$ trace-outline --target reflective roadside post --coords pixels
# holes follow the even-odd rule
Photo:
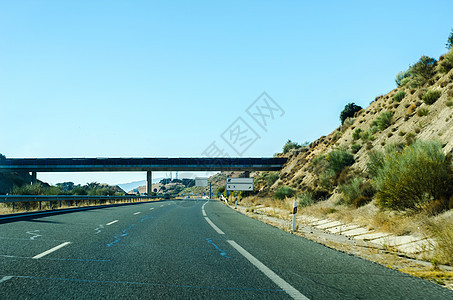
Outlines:
[[[292,227],[292,231],[295,232],[296,228],[296,224],[297,208],[297,201],[294,202],[293,211],[293,216]]]

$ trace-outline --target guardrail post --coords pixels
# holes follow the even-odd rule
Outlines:
[[[41,210],[41,201],[39,201],[39,210]]]
[[[294,233],[296,230],[296,225],[297,209],[297,201],[294,202],[293,213],[292,230]]]
[[[16,203],[12,202],[12,210],[14,213],[15,209],[15,204]]]
[[[62,201],[60,199],[59,204],[60,209],[62,205]]]
[[[26,202],[26,210],[28,213],[29,210],[30,202]]]

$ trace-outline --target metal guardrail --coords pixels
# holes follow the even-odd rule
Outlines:
[[[30,210],[30,203],[34,202],[38,202],[38,210],[41,211],[42,209],[42,202],[50,202],[50,210],[54,210],[54,204],[57,204],[57,208],[61,208],[64,201],[66,206],[68,203],[73,204],[75,203],[75,207],[80,207],[79,203],[84,204],[89,204],[87,206],[91,205],[94,200],[94,205],[100,204],[104,201],[115,202],[142,202],[143,200],[158,199],[169,199],[168,197],[156,196],[94,196],[80,195],[76,196],[70,195],[58,195],[54,196],[40,195],[0,195],[0,203],[12,203],[12,211],[14,212],[18,203],[25,203],[26,212]]]

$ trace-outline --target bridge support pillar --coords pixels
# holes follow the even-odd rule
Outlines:
[[[31,184],[36,184],[37,182],[37,172],[31,172],[32,179],[31,180]]]
[[[150,196],[152,192],[152,171],[147,171],[147,195]]]

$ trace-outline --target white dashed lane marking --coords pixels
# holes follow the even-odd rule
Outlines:
[[[135,212],[134,215],[137,215],[141,213],[142,212]]]
[[[71,244],[71,242],[65,242],[61,244],[44,252],[33,257],[33,259],[38,259],[43,257],[63,247],[69,244]]]
[[[115,220],[106,224],[108,226],[113,224],[119,221],[120,220]]]

